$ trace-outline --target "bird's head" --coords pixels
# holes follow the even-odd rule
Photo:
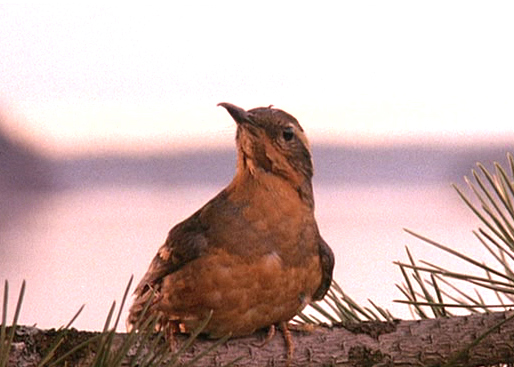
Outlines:
[[[254,176],[263,173],[272,174],[283,178],[300,191],[312,192],[311,181],[313,174],[313,165],[308,140],[301,126],[293,116],[279,109],[272,108],[272,106],[255,108],[247,111],[230,103],[219,103],[218,105],[224,107],[236,122],[237,126],[236,138],[238,153],[238,171],[247,171]]]

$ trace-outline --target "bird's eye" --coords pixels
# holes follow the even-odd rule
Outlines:
[[[285,141],[289,141],[293,139],[294,135],[293,128],[291,127],[287,127],[283,130],[282,135]]]

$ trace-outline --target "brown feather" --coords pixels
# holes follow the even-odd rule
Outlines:
[[[172,228],[135,292],[135,299],[129,313],[128,324],[134,324],[141,316],[141,311],[151,295],[155,295],[149,314],[161,314],[164,324],[171,324],[173,330],[191,331],[213,310],[212,318],[204,331],[215,338],[230,332],[234,335],[243,335],[264,327],[289,320],[313,299],[319,300],[325,295],[330,285],[334,263],[332,251],[321,237],[314,216],[314,204],[311,181],[313,169],[309,147],[303,131],[296,119],[283,111],[270,108],[259,108],[246,111],[236,106],[223,103],[237,124],[238,163],[235,178],[226,188],[193,215]]]

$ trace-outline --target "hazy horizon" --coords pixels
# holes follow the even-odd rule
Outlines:
[[[180,131],[175,131],[171,128],[167,133],[160,136],[144,136],[139,137],[121,134],[117,136],[97,137],[97,139],[88,135],[56,139],[49,136],[43,141],[23,132],[24,117],[19,114],[9,113],[0,109],[0,132],[6,133],[7,138],[23,146],[27,146],[37,154],[50,159],[77,159],[104,155],[113,156],[150,156],[172,154],[184,154],[205,151],[235,150],[235,126],[227,114],[224,128],[207,132],[198,132],[193,130],[186,134]],[[354,149],[396,149],[423,147],[429,149],[473,149],[477,147],[508,146],[514,139],[514,130],[509,133],[490,132],[486,134],[470,133],[453,134],[443,133],[413,133],[401,135],[389,135],[363,136],[355,133],[335,138],[325,135],[315,130],[307,132],[312,147],[336,147]]]

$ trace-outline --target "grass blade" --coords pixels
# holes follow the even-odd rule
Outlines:
[[[10,350],[10,344],[7,345],[6,336],[8,301],[9,285],[7,280],[5,280],[4,285],[3,305],[2,312],[2,322],[0,328],[0,367],[4,367],[6,365],[8,357]]]
[[[177,351],[168,365],[173,366],[180,356],[186,350],[192,345],[198,336],[205,328],[207,326],[211,319],[213,314],[213,310],[211,310],[208,316],[207,316],[190,336],[178,351]]]
[[[477,266],[489,271],[494,274],[505,278],[510,279],[502,273],[485,265],[478,261],[464,254],[450,248],[430,239],[407,229],[405,229],[406,232],[419,239],[423,241],[447,252],[468,262],[473,265]]]

